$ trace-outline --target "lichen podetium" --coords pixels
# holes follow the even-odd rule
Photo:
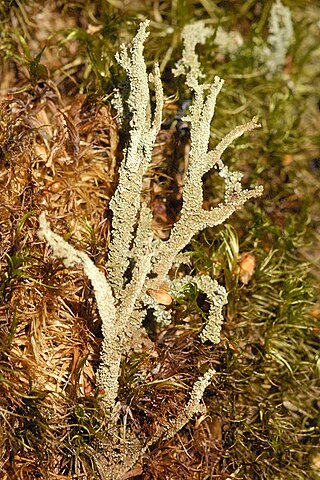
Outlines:
[[[182,207],[179,219],[172,228],[169,239],[165,241],[155,240],[151,227],[152,215],[149,207],[142,197],[143,178],[151,161],[152,149],[162,121],[163,93],[159,68],[156,64],[152,73],[148,74],[143,52],[147,33],[148,21],[142,22],[130,48],[123,45],[115,58],[127,74],[130,91],[117,93],[116,98],[119,115],[125,111],[129,116],[127,136],[128,140],[119,172],[119,182],[110,204],[112,215],[112,236],[106,266],[107,277],[103,275],[85,253],[77,251],[50,230],[43,213],[40,218],[39,236],[49,243],[55,255],[63,260],[66,266],[80,263],[92,283],[102,324],[103,338],[97,381],[104,393],[102,400],[107,410],[112,414],[115,408],[119,386],[118,382],[121,358],[130,349],[130,341],[141,329],[147,310],[145,298],[149,291],[159,288],[178,256],[194,236],[203,229],[220,225],[249,200],[263,194],[260,186],[247,190],[242,188],[240,172],[231,172],[221,159],[223,152],[237,138],[259,126],[255,119],[235,128],[222,138],[213,150],[208,150],[211,123],[215,110],[216,101],[224,81],[216,76],[212,85],[198,83],[202,76],[200,65],[195,49],[197,44],[205,42],[213,33],[212,29],[198,22],[184,28],[182,35],[184,43],[183,54],[174,71],[174,75],[185,77],[187,86],[193,94],[193,101],[184,120],[190,122],[190,137],[191,147],[184,182]],[[135,456],[125,445],[121,445],[123,459],[112,454],[112,448],[119,449],[116,430],[113,445],[107,456],[113,459],[110,466],[100,458],[97,462],[102,464],[103,478],[117,478],[131,467],[146,449],[161,437],[170,438],[185,425],[195,413],[202,411],[201,402],[204,391],[216,371],[209,368],[194,384],[189,402],[173,422],[169,422],[143,444],[136,439]],[[208,321],[200,337],[202,341],[219,342],[222,319],[222,309],[227,301],[226,289],[208,276],[192,280],[197,287],[206,292],[212,305]],[[217,170],[225,185],[224,199],[216,206],[209,210],[203,209],[202,177],[213,168]],[[151,108],[149,83],[154,84],[155,98],[155,108]]]

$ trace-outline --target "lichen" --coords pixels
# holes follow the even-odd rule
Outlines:
[[[224,287],[208,275],[201,275],[193,276],[187,275],[173,281],[170,288],[170,294],[175,298],[183,297],[183,290],[186,285],[194,284],[199,291],[207,295],[207,298],[210,303],[210,308],[206,324],[200,335],[201,342],[204,342],[208,340],[215,344],[220,343],[220,336],[223,320],[222,310],[223,306],[227,304],[227,293]]]
[[[290,9],[282,4],[281,0],[278,0],[272,5],[269,20],[269,33],[267,39],[266,44],[255,49],[255,57],[258,62],[263,64],[266,68],[268,78],[270,78],[280,69],[284,67],[287,55],[294,38],[294,33]]]
[[[183,249],[197,233],[206,228],[220,225],[248,200],[262,194],[262,187],[242,189],[240,172],[231,172],[221,159],[222,154],[231,143],[245,133],[259,126],[255,119],[235,128],[222,139],[213,150],[208,151],[211,123],[215,111],[216,101],[224,82],[216,75],[213,84],[199,84],[202,75],[198,58],[195,49],[198,42],[202,43],[213,33],[209,27],[199,28],[198,23],[187,27],[183,31],[184,48],[183,55],[175,70],[175,75],[184,75],[194,98],[185,120],[190,122],[191,147],[183,191],[183,203],[179,219],[175,224],[167,241],[154,240],[151,227],[152,217],[150,209],[142,195],[143,179],[150,163],[154,143],[161,126],[163,98],[159,67],[155,65],[153,74],[148,75],[143,53],[144,43],[148,35],[147,31],[148,21],[141,24],[130,48],[122,46],[116,58],[127,74],[130,91],[121,97],[125,104],[123,110],[129,116],[123,124],[128,126],[127,143],[120,168],[118,185],[109,206],[112,212],[112,235],[106,266],[107,280],[85,253],[76,250],[49,229],[43,213],[40,217],[39,236],[47,241],[52,248],[55,255],[63,260],[66,266],[81,264],[92,283],[102,324],[103,339],[97,376],[97,381],[102,390],[106,409],[112,414],[115,410],[121,359],[128,351],[133,337],[142,330],[142,322],[150,305],[154,305],[154,299],[147,301],[148,292],[157,290],[168,276],[173,265],[180,257]],[[202,341],[219,342],[222,322],[222,308],[228,298],[225,289],[208,276],[191,278],[199,289],[206,293],[211,305],[207,323],[200,335]],[[192,416],[201,410],[201,401],[205,389],[209,384],[214,372],[211,368],[193,385],[190,401],[176,419],[164,426],[158,434],[141,448],[141,453],[159,437],[169,438],[185,425]],[[225,181],[224,199],[216,206],[208,210],[203,209],[203,190],[202,176],[214,168]],[[155,93],[155,107],[152,112],[150,97],[150,81],[153,85]]]

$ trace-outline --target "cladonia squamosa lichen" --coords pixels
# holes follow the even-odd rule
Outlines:
[[[252,189],[242,189],[240,172],[231,172],[221,159],[223,152],[237,138],[259,126],[255,119],[233,129],[212,150],[208,150],[211,123],[215,110],[216,101],[224,81],[216,76],[212,84],[200,83],[202,76],[200,63],[195,50],[197,44],[204,43],[213,32],[209,27],[198,23],[185,27],[182,34],[184,45],[183,54],[174,71],[174,75],[184,77],[187,86],[193,94],[193,100],[185,120],[190,123],[190,153],[184,181],[182,210],[179,219],[173,227],[169,239],[165,241],[155,239],[151,228],[152,218],[150,209],[142,195],[143,180],[151,160],[153,146],[162,121],[163,93],[159,68],[157,64],[149,75],[143,55],[144,43],[148,35],[148,21],[142,22],[130,48],[122,45],[116,59],[126,72],[130,88],[129,95],[118,92],[116,97],[122,116],[125,112],[130,117],[121,125],[128,124],[127,142],[119,172],[119,181],[110,205],[113,214],[111,239],[106,266],[107,277],[103,275],[85,253],[77,251],[49,229],[44,212],[40,217],[39,236],[47,241],[56,256],[62,259],[66,265],[81,264],[92,283],[102,324],[103,340],[99,367],[97,373],[97,381],[102,389],[106,408],[112,412],[116,404],[121,357],[129,351],[131,338],[142,328],[142,322],[151,303],[145,300],[149,291],[158,289],[164,280],[168,281],[170,269],[184,248],[196,234],[207,227],[213,227],[221,224],[250,199],[261,195],[262,187],[258,186]],[[222,319],[222,309],[227,301],[226,290],[214,280],[207,276],[200,278],[187,278],[184,282],[193,282],[198,289],[206,293],[211,305],[207,324],[201,333],[201,341],[219,342]],[[163,429],[163,438],[170,438],[200,409],[201,398],[214,373],[211,369],[196,381],[191,392],[191,399],[177,419]],[[203,210],[203,191],[202,178],[210,169],[216,169],[225,182],[224,200],[210,210]],[[149,84],[153,83],[155,107],[151,108]],[[157,434],[141,448],[142,452],[159,438]],[[111,472],[109,477],[104,468],[104,478],[116,478]]]

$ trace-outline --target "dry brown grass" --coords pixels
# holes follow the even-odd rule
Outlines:
[[[79,269],[68,270],[52,258],[48,249],[37,237],[37,217],[42,210],[46,210],[57,230],[70,237],[72,242],[86,249],[97,264],[104,264],[109,231],[106,208],[114,188],[117,142],[117,128],[111,112],[104,103],[80,95],[71,105],[65,106],[51,82],[42,82],[34,87],[29,86],[22,91],[13,90],[2,100],[0,132],[1,142],[1,197],[0,206],[2,284],[1,289],[3,338],[2,359],[4,367],[1,397],[4,423],[10,441],[5,444],[7,452],[3,459],[6,471],[18,478],[36,478],[36,471],[45,471],[54,478],[61,472],[59,453],[54,454],[60,439],[63,450],[63,439],[70,429],[69,421],[70,399],[79,397],[88,398],[94,396],[95,384],[93,367],[99,353],[99,342],[95,334],[100,328],[88,285]],[[30,409],[35,409],[34,418],[35,425],[30,424]],[[50,442],[54,445],[50,453]],[[48,465],[40,466],[41,461]]]

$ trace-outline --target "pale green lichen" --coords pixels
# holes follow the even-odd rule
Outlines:
[[[130,128],[128,144],[124,153],[124,158],[119,171],[119,182],[115,193],[110,203],[110,207],[113,213],[112,232],[112,239],[109,248],[107,268],[110,273],[110,281],[114,287],[114,293],[118,301],[123,297],[124,275],[129,265],[130,251],[133,239],[133,232],[140,206],[140,199],[142,187],[142,179],[151,160],[153,145],[161,125],[163,102],[163,94],[159,68],[156,64],[153,75],[148,76],[143,55],[144,42],[149,34],[145,31],[149,22],[145,21],[140,27],[129,50],[125,45],[121,46],[120,53],[116,55],[116,59],[126,72],[130,85],[130,91],[127,101],[126,110],[130,116],[129,123]],[[156,105],[153,116],[151,112],[149,86],[149,80],[153,82],[155,89]]]
[[[163,305],[157,302],[157,300],[148,294],[147,293],[142,296],[142,301],[145,307],[151,309],[156,322],[162,327],[166,327],[167,326],[171,323],[172,317],[171,310],[169,310]]]
[[[118,185],[110,204],[112,212],[112,234],[106,266],[107,280],[85,253],[77,251],[49,229],[43,213],[40,217],[39,235],[49,243],[55,255],[63,259],[65,265],[81,264],[92,283],[102,324],[103,340],[101,350],[101,359],[97,374],[98,385],[105,391],[103,397],[109,412],[115,413],[121,357],[127,353],[134,337],[142,331],[142,323],[149,307],[157,309],[153,299],[148,298],[149,289],[157,290],[168,276],[170,269],[180,257],[183,249],[197,233],[207,227],[213,227],[222,223],[249,199],[262,195],[262,186],[244,191],[240,181],[242,175],[238,172],[230,172],[220,159],[223,152],[235,139],[259,126],[255,119],[235,128],[222,139],[212,151],[208,151],[211,124],[218,95],[223,85],[223,80],[216,76],[213,84],[200,84],[199,79],[203,76],[195,49],[198,42],[203,43],[213,33],[210,28],[196,24],[185,28],[183,32],[184,45],[183,58],[178,63],[174,74],[186,76],[186,84],[195,96],[186,118],[190,125],[191,146],[183,192],[183,203],[179,220],[175,224],[167,241],[154,240],[151,227],[152,221],[151,211],[142,195],[143,180],[151,160],[153,146],[161,125],[163,97],[159,68],[155,65],[153,75],[148,75],[143,53],[144,43],[148,35],[146,21],[141,24],[130,48],[122,46],[116,58],[127,74],[131,91],[123,96],[124,104],[123,112],[129,116],[122,122],[123,128],[127,127],[127,143],[119,173]],[[187,278],[206,294],[211,306],[207,322],[200,336],[202,341],[219,342],[222,319],[222,307],[226,304],[227,296],[225,289],[208,276]],[[167,425],[140,449],[141,454],[160,437],[169,438],[182,428],[195,413],[202,411],[201,400],[205,389],[209,384],[214,372],[210,368],[193,386],[190,400],[179,416]],[[203,209],[202,176],[213,168],[217,169],[225,184],[224,200],[210,210]],[[149,83],[154,85],[155,99],[155,109],[151,110]],[[111,478],[118,478],[112,473],[112,445],[109,450]],[[123,465],[131,464],[127,457]],[[125,466],[119,470],[125,472]],[[117,445],[115,432],[114,439]]]
[[[173,437],[179,430],[181,430],[194,415],[198,413],[205,413],[205,406],[200,404],[203,397],[204,392],[211,382],[212,378],[216,372],[212,367],[207,372],[196,381],[193,386],[189,401],[185,407],[177,417],[170,425],[165,434],[165,439],[169,439]]]
[[[269,57],[267,60],[267,66],[273,74],[279,68],[284,66],[287,53],[290,46],[293,40],[294,33],[290,9],[282,4],[280,0],[277,0],[273,5],[271,9],[269,21],[269,34],[267,40],[269,47]]]
[[[184,290],[186,286],[194,284],[198,291],[202,292],[207,295],[207,299],[210,303],[210,308],[205,327],[200,334],[200,338],[202,342],[209,341],[216,344],[220,342],[220,336],[223,320],[222,309],[227,303],[227,293],[224,287],[218,284],[218,282],[207,275],[193,276],[187,275],[172,281],[169,292],[175,299],[180,299],[185,297]]]
[[[187,84],[195,95],[186,120],[190,122],[191,148],[183,192],[183,204],[180,217],[174,226],[167,241],[154,241],[151,229],[151,213],[149,207],[141,200],[143,178],[150,163],[153,145],[161,124],[163,97],[159,68],[155,66],[154,75],[148,76],[143,54],[143,46],[148,34],[146,30],[148,22],[140,24],[139,30],[130,48],[122,46],[116,59],[125,70],[129,79],[130,89],[126,107],[129,117],[128,143],[120,169],[118,186],[109,205],[113,213],[112,226],[112,240],[109,248],[107,266],[108,282],[85,254],[74,249],[48,228],[44,216],[40,216],[40,234],[52,247],[56,256],[63,258],[66,265],[81,263],[93,284],[99,312],[102,320],[103,340],[101,352],[101,361],[97,374],[97,382],[104,389],[106,404],[112,408],[117,397],[118,379],[121,357],[128,351],[130,340],[140,328],[147,309],[151,307],[168,320],[170,314],[162,307],[157,308],[154,299],[148,298],[148,288],[158,288],[183,249],[198,232],[207,227],[212,227],[222,223],[249,199],[261,195],[262,187],[243,191],[240,172],[230,172],[220,159],[223,152],[236,138],[259,126],[255,119],[234,129],[225,136],[212,151],[208,151],[211,122],[214,114],[217,97],[224,82],[217,76],[212,84],[199,84],[202,75],[195,49],[198,42],[203,43],[212,33],[211,29],[204,26],[200,30],[198,23],[187,27],[183,30],[184,48],[183,56],[175,71],[176,75],[185,74]],[[192,279],[198,288],[206,293],[211,304],[208,321],[201,334],[201,341],[210,340],[215,343],[219,342],[222,319],[222,308],[226,301],[226,291],[208,276]],[[223,202],[210,210],[203,210],[202,176],[212,168],[216,168],[225,181],[225,193]],[[154,83],[156,104],[152,115],[150,102],[149,79]],[[125,279],[128,268],[130,271],[130,280]]]
[[[195,414],[206,412],[205,405],[201,405],[201,401],[205,390],[209,385],[216,372],[213,368],[211,368],[194,383],[190,396],[190,400],[173,421],[168,422],[168,424],[160,427],[156,433],[147,443],[146,447],[150,447],[161,438],[167,440],[176,435],[190,420]]]
[[[220,26],[216,30],[215,38],[214,39],[214,43],[217,47],[217,51],[222,54],[230,55],[231,58],[235,58],[236,54],[243,44],[244,42],[240,32],[236,31],[227,31]]]
[[[266,66],[267,76],[271,78],[278,70],[284,67],[287,55],[294,38],[294,32],[290,9],[282,4],[280,0],[278,0],[272,5],[269,20],[269,32],[266,44],[255,49],[255,57],[258,62]]]
[[[187,116],[182,119],[190,122],[191,149],[189,156],[189,162],[183,189],[183,203],[180,218],[173,228],[169,239],[160,246],[155,257],[153,273],[156,278],[149,284],[153,288],[158,287],[174,262],[176,257],[197,233],[207,227],[213,227],[222,223],[226,220],[249,199],[262,195],[262,187],[256,187],[251,190],[243,190],[240,182],[242,175],[238,172],[230,172],[221,160],[221,156],[228,146],[236,139],[242,135],[260,126],[254,118],[249,122],[235,128],[224,137],[213,150],[208,152],[211,122],[214,115],[217,97],[223,85],[223,80],[216,76],[213,84],[199,84],[199,79],[202,75],[194,49],[198,41],[205,41],[211,30],[207,28],[200,33],[197,23],[185,28],[182,34],[188,41],[183,54],[183,58],[178,62],[177,67],[174,71],[175,75],[186,75],[186,85],[194,92],[194,99]],[[209,211],[202,209],[203,195],[202,176],[213,168],[218,169],[221,177],[225,178],[225,201]]]
[[[176,67],[173,71],[175,76],[184,75],[186,78],[186,84],[191,88],[199,86],[198,81],[199,79],[205,77],[201,71],[201,65],[195,50],[198,44],[204,44],[209,37],[213,35],[213,29],[207,26],[206,27],[204,21],[199,21],[185,26],[181,34],[184,46],[183,50],[182,57],[177,63]]]
[[[121,355],[121,346],[118,340],[118,334],[116,322],[116,309],[112,290],[109,283],[102,272],[97,268],[87,254],[77,250],[70,245],[60,236],[51,231],[46,220],[45,214],[43,212],[39,218],[39,229],[38,234],[40,238],[45,240],[49,244],[53,251],[54,255],[63,260],[66,267],[70,267],[77,264],[81,264],[93,287],[98,308],[102,322],[103,343],[102,343],[100,365],[97,374],[97,381],[105,393],[104,398],[107,406],[113,407],[118,391],[118,379]]]

